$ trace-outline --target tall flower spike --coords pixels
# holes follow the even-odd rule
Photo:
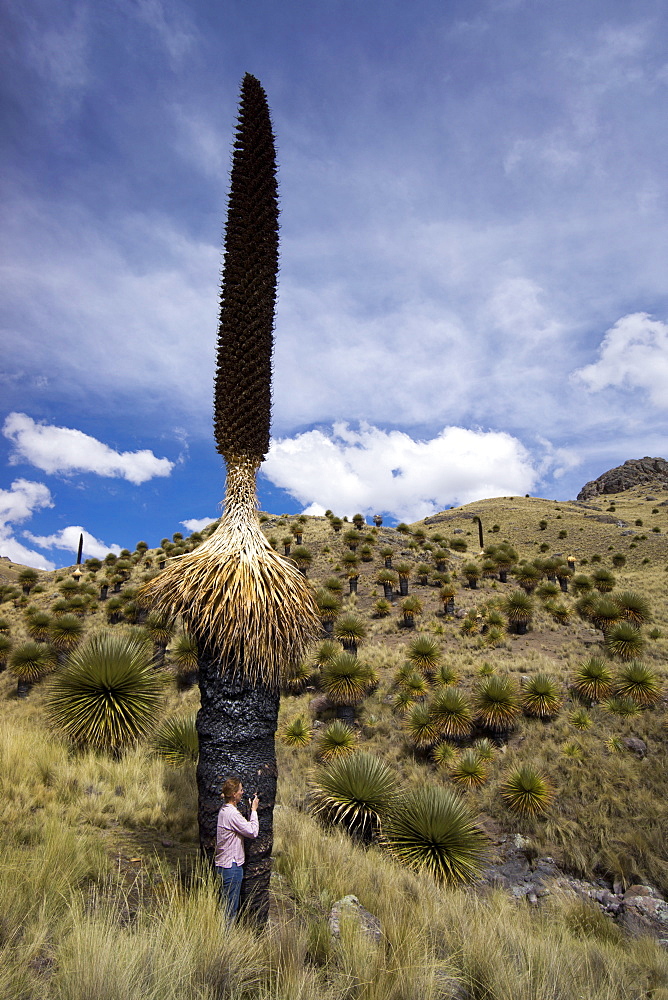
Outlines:
[[[269,446],[274,307],[278,264],[278,209],[274,139],[265,92],[256,78],[247,73],[242,83],[239,115],[234,149],[226,230],[214,402],[214,430],[217,449],[228,464],[224,512],[216,531],[194,551],[172,560],[166,569],[143,589],[142,599],[172,616],[181,615],[186,629],[197,636],[202,651],[219,659],[223,670],[241,673],[251,680],[277,687],[283,665],[297,661],[320,631],[318,609],[302,574],[273,550],[260,529],[257,515],[256,474]]]

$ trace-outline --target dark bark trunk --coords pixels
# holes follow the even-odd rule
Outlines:
[[[26,680],[19,679],[17,683],[17,698],[25,698],[29,694],[32,689],[33,683]]]
[[[469,588],[472,589],[477,589],[477,579],[473,578],[470,578],[468,582],[469,582]]]
[[[414,628],[415,623],[413,615],[408,613],[404,613],[403,622],[405,628]]]
[[[101,585],[100,592],[100,598],[99,596],[100,601],[106,600],[108,595],[108,586],[109,585],[105,584]]]
[[[341,720],[350,725],[354,725],[355,714],[354,707],[347,705],[338,705],[336,708],[336,718]]]
[[[528,623],[524,621],[520,621],[516,623],[516,635],[523,635],[527,633]]]
[[[400,596],[404,597],[408,595],[409,591],[408,582],[408,577],[399,577],[400,592]]]
[[[326,638],[330,637],[333,633],[333,619],[329,618],[321,619],[322,623],[323,631]]]
[[[121,589],[121,582],[115,582],[113,586],[113,592],[115,593],[119,593]]]
[[[445,613],[450,615],[454,614],[455,606],[455,602],[453,597],[446,602],[445,607]]]
[[[568,578],[564,577],[557,578],[562,592],[567,593],[568,591]]]
[[[290,556],[291,550],[291,545],[289,544],[284,544],[284,555],[286,556]]]
[[[356,640],[343,638],[340,640],[344,650],[351,653],[353,656],[357,656],[358,649]]]
[[[295,536],[295,540],[297,545],[301,545],[303,540],[303,536],[302,533],[296,533]]]
[[[387,556],[385,557],[384,558],[384,562],[385,568],[390,569],[392,569],[392,556]]]
[[[499,571],[499,582],[503,583],[507,583],[507,573],[508,571],[504,569],[500,570]]]
[[[349,594],[357,593],[358,583],[358,577],[349,577]]]
[[[444,560],[439,560],[436,562],[436,566],[437,572],[445,572],[446,570],[446,564]]]
[[[384,595],[385,599],[392,601],[393,597],[393,586],[391,583],[387,583],[383,582]]]
[[[276,730],[280,693],[261,684],[253,684],[243,678],[220,673],[220,661],[200,653],[199,664],[199,681],[201,704],[197,717],[197,729],[199,741],[199,758],[197,770],[200,847],[204,855],[212,861],[215,849],[217,817],[221,804],[221,787],[226,778],[233,776],[241,780],[245,789],[244,800],[257,792],[260,799],[259,815],[259,836],[254,840],[247,840],[241,900],[243,909],[260,924],[266,923],[269,909],[269,886],[273,840],[273,811],[276,795],[277,773],[274,739]],[[199,638],[197,647],[204,648],[204,642]]]

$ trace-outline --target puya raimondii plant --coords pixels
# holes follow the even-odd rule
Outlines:
[[[275,750],[280,677],[285,664],[298,661],[321,628],[317,608],[302,572],[273,549],[261,530],[257,513],[256,474],[269,446],[273,333],[278,264],[278,208],[274,136],[265,92],[256,77],[244,75],[234,147],[224,251],[214,402],[214,430],[217,449],[225,460],[227,473],[224,511],[217,528],[198,548],[177,558],[144,588],[144,597],[159,610],[180,618],[198,643],[201,704],[197,725],[199,742],[198,781],[200,844],[207,855],[213,854],[222,780],[236,774],[251,792],[260,796],[260,835],[248,844],[241,903],[261,923],[267,918],[277,772]]]

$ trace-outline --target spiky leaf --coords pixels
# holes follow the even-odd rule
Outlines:
[[[384,838],[390,850],[399,862],[417,870],[423,870],[439,881],[472,883],[481,873],[487,856],[488,840],[476,826],[473,817],[462,800],[452,790],[432,785],[422,785],[409,793],[387,821],[384,832]]]
[[[313,812],[331,822],[342,824],[351,832],[369,835],[379,830],[383,819],[393,807],[396,798],[397,780],[395,773],[379,758],[367,753],[358,753],[338,759],[320,771],[314,776],[311,793],[311,808]]]
[[[150,734],[155,724],[156,712],[162,697],[161,676],[151,666],[151,650],[148,644],[130,635],[103,631],[78,647],[70,656],[65,668],[55,675],[47,709],[54,725],[63,731],[73,743],[103,749],[118,750]]]
[[[152,741],[152,752],[166,763],[174,767],[180,767],[197,761],[199,749],[195,720],[195,715],[190,716],[174,716],[165,720],[156,731]]]
[[[552,792],[546,779],[530,765],[523,765],[509,775],[502,785],[502,797],[510,809],[520,815],[534,815],[544,812],[552,799]]]

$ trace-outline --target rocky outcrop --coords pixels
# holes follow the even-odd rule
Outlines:
[[[585,501],[596,497],[602,494],[616,494],[640,485],[650,484],[654,487],[668,489],[668,461],[662,458],[645,458],[628,460],[620,466],[606,472],[597,479],[589,482],[582,488],[577,497],[577,501]]]
[[[611,882],[602,878],[590,881],[569,875],[560,870],[552,857],[531,857],[531,841],[517,834],[513,837],[502,836],[494,838],[497,859],[486,868],[480,887],[484,892],[485,887],[504,890],[518,900],[522,900],[533,906],[540,906],[550,895],[583,900],[599,907],[602,912],[630,935],[652,937],[664,947],[668,947],[668,903],[653,886],[635,884],[627,888],[617,881]],[[646,745],[640,740],[636,741],[646,750]]]

